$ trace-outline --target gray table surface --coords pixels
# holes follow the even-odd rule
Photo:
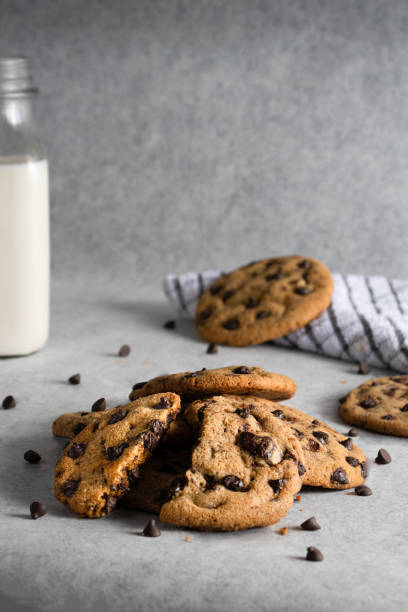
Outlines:
[[[157,285],[130,289],[127,297],[102,287],[76,285],[69,292],[61,286],[54,286],[52,336],[46,349],[29,357],[0,361],[1,395],[14,394],[19,402],[14,410],[0,411],[0,543],[0,609],[60,612],[67,610],[184,610],[200,611],[259,610],[403,610],[408,593],[405,571],[408,552],[405,517],[408,500],[408,482],[403,473],[408,457],[407,440],[361,432],[358,441],[369,457],[371,497],[358,497],[348,491],[307,490],[279,525],[235,533],[200,533],[163,525],[160,539],[140,538],[140,531],[150,516],[124,509],[116,509],[111,517],[99,520],[79,519],[53,497],[53,468],[64,441],[53,438],[50,428],[53,419],[64,411],[87,410],[95,398],[106,396],[109,407],[125,401],[132,382],[165,372],[244,363],[287,374],[295,379],[299,389],[291,403],[345,432],[349,428],[340,421],[337,411],[338,398],[367,377],[356,374],[356,365],[265,345],[241,349],[222,347],[217,355],[207,355],[190,321],[181,322],[175,331],[163,330],[162,323],[172,314]],[[304,560],[307,545],[315,545],[326,555],[324,563],[309,563]],[[34,522],[29,515],[29,503],[38,499],[47,506],[47,515]],[[314,514],[323,528],[315,533],[299,530],[299,523]],[[379,447],[387,447],[393,458],[391,465],[379,466],[373,462]],[[38,451],[44,459],[38,466],[25,463],[22,455],[29,447]],[[132,354],[125,359],[115,356],[119,346],[126,341],[132,346]],[[78,371],[83,376],[81,386],[67,385],[67,377]],[[286,537],[279,534],[281,525],[289,528]]]

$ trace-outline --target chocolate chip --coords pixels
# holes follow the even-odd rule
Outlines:
[[[339,398],[339,404],[343,404],[347,399],[348,396],[347,395],[345,396],[341,396],[343,397]]]
[[[312,439],[309,439],[307,449],[313,452],[317,452],[320,451],[320,444],[316,441]]]
[[[167,329],[171,330],[176,328],[176,321],[174,320],[168,320],[168,321],[164,323],[163,327],[166,329]]]
[[[340,484],[341,485],[349,484],[349,481],[343,468],[340,467],[335,470],[331,476],[331,482]]]
[[[121,346],[118,352],[118,356],[123,357],[128,357],[131,351],[130,345],[125,344]]]
[[[243,492],[247,490],[242,480],[238,477],[234,475],[228,475],[223,478],[222,483],[225,487],[226,488],[230,490],[235,492],[239,491]]]
[[[206,483],[206,490],[214,490],[216,486],[217,481],[215,477],[213,475],[209,475],[207,474],[203,477],[205,477]]]
[[[117,498],[113,496],[108,495],[107,493],[104,493],[102,497],[105,501],[105,506],[104,504],[103,512],[109,514],[115,507],[117,502]]]
[[[119,444],[115,446],[108,447],[106,450],[107,456],[110,461],[112,461],[118,459],[129,445],[127,445],[129,444],[124,442]]]
[[[153,406],[151,407],[154,409],[160,409],[164,410],[165,409],[169,409],[171,406],[171,402],[167,397],[163,396],[161,396],[159,402]]]
[[[24,454],[24,459],[29,463],[37,463],[41,461],[41,457],[38,453],[33,450],[29,449],[31,450],[27,450]]]
[[[301,439],[303,438],[305,434],[297,429],[293,427],[290,429],[294,432],[295,436],[299,439]]]
[[[351,428],[348,432],[348,434],[347,435],[351,437],[357,437],[359,435],[359,431],[357,429],[353,428]]]
[[[94,433],[99,427],[99,423],[95,422],[97,423],[94,423],[92,430]]]
[[[371,371],[371,367],[365,362],[359,362],[358,370],[358,374],[362,374],[365,375],[370,373]]]
[[[116,409],[110,417],[108,424],[114,424],[122,420],[127,416],[128,412],[127,410],[123,408],[118,408],[120,409]]]
[[[225,303],[229,298],[231,298],[236,292],[236,290],[232,289],[231,290],[227,290],[223,295],[222,298]]]
[[[407,412],[408,410],[408,404],[405,404],[401,409],[400,407],[400,411],[403,412]]]
[[[68,382],[72,385],[76,385],[80,384],[81,380],[81,375],[78,373],[73,375],[68,378]]]
[[[321,529],[321,528],[316,519],[315,516],[313,516],[306,520],[300,525],[303,530],[311,531],[315,531]]]
[[[353,443],[351,438],[346,438],[345,440],[341,441],[340,440],[340,444],[344,446],[347,450],[352,450],[353,446]]]
[[[355,494],[359,496],[370,496],[372,495],[372,491],[368,486],[364,485],[360,485],[356,487],[355,488]]]
[[[81,422],[79,422],[74,426],[73,431],[74,436],[78,435],[86,426],[86,424]]]
[[[322,444],[325,445],[328,443],[329,439],[329,437],[327,433],[326,432],[318,431],[313,431],[312,433],[315,438]]]
[[[401,376],[394,376],[390,377],[390,379],[391,381],[400,383],[404,383],[407,381]],[[380,384],[382,383],[377,383]]]
[[[132,388],[132,390],[137,390],[143,388],[146,384],[147,381],[142,381],[144,382],[139,382],[134,384]]]
[[[301,286],[296,288],[295,289],[295,293],[299,295],[307,295],[311,293],[312,291],[312,289],[306,286]]]
[[[256,455],[266,460],[272,459],[271,458],[275,449],[275,445],[273,441],[270,437],[266,436],[259,436],[255,434],[248,432],[242,432],[239,439],[240,445],[252,455]]]
[[[156,519],[152,519],[150,520],[149,520],[142,533],[144,537],[157,537],[161,536],[161,532],[156,523]]]
[[[306,260],[302,260],[298,265],[298,267],[303,269],[307,270],[311,269],[311,265],[310,261]]]
[[[217,285],[210,288],[210,293],[213,295],[217,295],[219,292],[223,290],[224,286],[223,284],[219,284],[221,285]]]
[[[185,476],[181,477],[177,477],[171,484],[169,488],[161,499],[163,504],[164,503],[171,500],[175,494],[181,491],[187,483],[187,480]]]
[[[213,311],[211,307],[209,307],[197,314],[197,319],[199,323],[203,323],[204,322],[211,316]]]
[[[284,278],[284,274],[280,271],[273,274],[269,274],[264,278],[268,281],[277,280]]]
[[[383,390],[383,392],[384,394],[389,397],[394,397],[395,393],[398,391],[398,387],[394,387],[396,386]]]
[[[256,313],[256,319],[259,320],[264,319],[270,316],[270,311],[265,310],[261,310]]]
[[[319,420],[317,419],[313,419],[312,424],[316,426],[320,425],[321,424]]]
[[[243,407],[241,408],[237,408],[235,412],[241,417],[244,419],[248,418],[250,414],[250,410],[249,407]]]
[[[200,422],[202,422],[204,417],[204,411],[207,406],[205,405],[201,407],[200,407],[197,412],[197,417]]]
[[[235,330],[239,328],[239,323],[238,319],[234,318],[230,318],[223,323],[223,327],[228,330]]]
[[[324,557],[320,550],[312,546],[307,548],[306,560],[315,562],[319,562],[324,560]]]
[[[299,462],[298,463],[298,472],[299,476],[303,476],[306,472],[306,468],[303,463]]]
[[[76,491],[81,481],[81,477],[77,479],[72,479],[65,482],[61,485],[60,489],[63,494],[67,497],[71,497]]]
[[[83,442],[84,443],[73,442],[67,453],[68,456],[73,459],[76,459],[83,455],[85,451],[87,444]]]
[[[147,450],[152,451],[155,449],[158,444],[159,440],[159,437],[151,431],[146,431],[148,432],[143,433],[141,437],[144,446]]]
[[[252,371],[252,369],[246,366],[238,366],[240,367],[236,367],[233,371],[232,369],[232,373],[237,374],[250,374]]]
[[[394,420],[395,418],[394,416],[390,414],[387,414],[383,416],[382,415],[381,419],[386,420]]]
[[[255,308],[258,304],[258,302],[254,300],[252,296],[250,296],[247,300],[245,304],[245,306],[247,309],[251,309]]]
[[[378,452],[376,459],[375,458],[376,463],[381,464],[389,464],[391,461],[391,457],[390,455],[385,449],[381,448]]]
[[[31,517],[34,521],[35,520],[45,515],[46,513],[46,509],[44,505],[37,501],[33,501],[30,505],[30,511]]]
[[[217,354],[218,352],[218,347],[214,342],[210,342],[212,343],[209,343],[206,351],[207,354]]]
[[[135,468],[128,470],[127,473],[128,478],[129,482],[131,485],[135,484],[138,479],[140,475],[140,471],[138,467],[135,467]]]
[[[105,398],[101,398],[99,399],[93,403],[92,408],[92,412],[101,412],[105,410],[106,408],[106,402]]]
[[[363,408],[365,409],[369,409],[375,407],[377,403],[373,398],[369,397],[358,404]]]
[[[368,472],[367,462],[365,461],[364,461],[360,463],[361,474],[363,478],[367,478]]]
[[[357,458],[350,456],[348,456],[345,458],[348,463],[353,467],[357,467],[359,465],[359,461]]]
[[[86,416],[84,415],[90,414],[88,412],[84,411],[83,410],[80,414],[82,416]]]
[[[11,395],[7,396],[6,396],[3,401],[2,404],[3,409],[10,409],[16,407],[16,402],[15,398]]]
[[[282,419],[284,416],[284,414],[282,410],[278,409],[276,410],[275,410],[271,413],[277,418]]]
[[[166,427],[162,422],[157,419],[155,419],[150,422],[150,429],[155,435],[160,436],[166,431]]]
[[[271,487],[276,495],[278,493],[284,485],[285,482],[283,478],[279,479],[272,479],[268,481],[268,483]]]

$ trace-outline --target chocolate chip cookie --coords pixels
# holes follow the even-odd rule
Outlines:
[[[115,409],[110,409],[105,412],[82,412],[66,413],[61,415],[53,422],[52,429],[54,436],[72,439],[89,424],[99,423],[103,416]],[[176,419],[170,423],[167,431],[162,440],[163,444],[176,445],[182,445],[189,444],[192,440],[192,431],[190,426],[185,420],[182,414],[179,414]]]
[[[151,457],[152,451],[156,448],[169,425],[176,417],[180,409],[180,398],[177,394],[168,393],[152,395],[103,413],[99,421],[88,425],[74,437],[64,450],[55,468],[55,495],[58,500],[70,506],[78,515],[92,518],[109,514],[116,504],[118,498],[122,496],[137,479],[140,466]]]
[[[340,403],[339,410],[341,417],[348,423],[373,431],[381,433],[407,437],[408,433],[408,375],[398,375],[400,376],[383,377],[370,380],[360,385],[349,393]]]
[[[221,277],[208,290],[203,293],[198,303],[196,313],[196,325],[200,334],[205,340],[219,344],[235,346],[245,346],[260,343],[284,336],[301,328],[321,314],[330,304],[333,288],[332,277],[327,267],[319,261],[301,256],[294,255],[261,260],[249,264]]]
[[[363,483],[367,475],[366,457],[361,449],[349,438],[341,434],[321,421],[297,409],[273,402],[266,402],[255,397],[249,397],[244,399],[237,398],[237,409],[242,416],[251,415],[255,407],[261,406],[269,411],[274,417],[286,424],[299,441],[302,448],[306,470],[302,484],[333,489],[345,489],[357,486]],[[206,412],[208,407],[213,410],[211,403],[204,401],[195,401],[186,408],[185,415],[192,425],[197,429]]]
[[[242,397],[218,396],[210,399],[202,419],[199,438],[193,451],[191,469],[187,471],[182,479],[178,478],[172,484],[168,493],[168,501],[161,507],[160,520],[173,524],[210,531],[228,531],[268,525],[278,522],[287,513],[293,502],[293,497],[302,486],[302,477],[305,471],[303,455],[299,441],[287,426],[273,416],[269,409],[263,407],[260,399],[250,413],[241,412]]]
[[[136,510],[147,512],[151,512],[159,515],[161,506],[166,499],[170,487],[175,479],[182,479],[191,462],[191,456],[192,452],[191,448],[179,448],[159,447],[151,460],[141,467],[140,477],[127,493],[120,500],[120,504]]]
[[[286,376],[265,371],[258,367],[252,367],[241,365],[214,369],[204,369],[194,372],[185,372],[164,376],[160,376],[145,382],[136,383],[129,397],[133,399],[153,393],[169,391],[192,398],[208,395],[233,394],[237,395],[248,394],[276,399],[288,399],[296,393],[296,385],[293,380]]]

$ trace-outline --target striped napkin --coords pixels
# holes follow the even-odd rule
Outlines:
[[[331,306],[316,319],[299,330],[279,339],[272,341],[274,345],[291,347],[349,361],[364,362],[374,367],[394,370],[408,373],[408,281],[394,280],[378,276],[367,277],[352,275],[333,274],[334,290]],[[198,297],[223,273],[217,270],[211,270],[200,273],[187,273],[177,276],[168,274],[163,283],[165,294],[179,315],[190,318],[194,317]]]

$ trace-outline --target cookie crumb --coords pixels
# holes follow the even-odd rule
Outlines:
[[[301,501],[302,497],[301,499],[301,495],[297,495],[295,498],[295,501]]]
[[[185,541],[187,542],[191,542],[191,538],[188,536],[186,536]]]
[[[118,356],[121,357],[126,357],[130,355],[131,349],[129,345],[125,344],[121,346],[118,352]]]
[[[342,384],[346,384],[347,382],[347,380],[341,380],[340,383]]]
[[[286,527],[282,527],[281,529],[280,527],[279,533],[282,535],[287,535],[288,533],[288,528]]]
[[[168,321],[164,323],[163,327],[166,329],[175,329],[176,327],[176,321],[174,320],[168,320]]]

